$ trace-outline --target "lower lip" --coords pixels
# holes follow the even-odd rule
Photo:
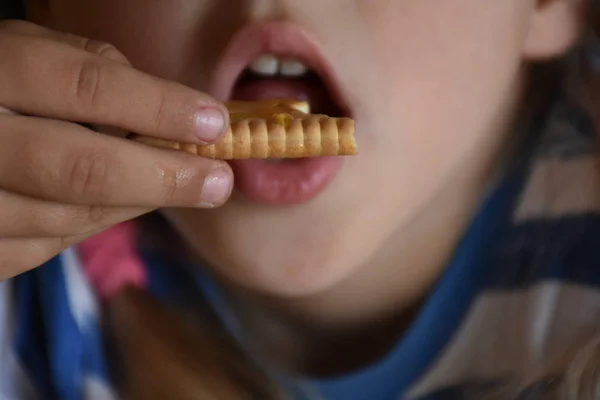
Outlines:
[[[269,205],[280,205],[278,206],[301,204],[316,198],[333,180],[342,166],[343,161],[341,157],[318,157],[277,162],[262,160],[238,160],[230,162],[235,176],[237,190],[251,201]]]

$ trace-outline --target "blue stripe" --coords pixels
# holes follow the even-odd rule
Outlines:
[[[42,321],[42,315],[37,288],[37,280],[36,271],[30,271],[13,279],[16,288],[17,296],[16,328],[14,342],[14,349],[17,357],[28,374],[37,391],[43,399],[51,400],[56,398],[53,391],[50,379],[50,372],[45,335],[46,329]]]
[[[146,268],[147,280],[147,291],[160,301],[165,304],[172,306],[189,308],[202,307],[202,310],[212,312],[209,308],[208,304],[203,300],[203,294],[198,288],[192,267],[178,260],[171,259],[167,259],[164,254],[157,251],[140,250],[140,255],[142,262]]]
[[[530,221],[513,228],[510,235],[504,241],[492,258],[485,289],[494,290],[510,290],[526,288],[544,281],[559,281],[590,286],[600,287],[600,214],[589,214],[562,218]]]
[[[93,377],[101,381],[107,386],[111,387],[111,381],[107,361],[105,355],[105,351],[102,333],[98,325],[98,321],[89,320],[86,324],[86,328],[83,334],[83,339],[85,351],[82,362],[85,373],[89,377]]]
[[[82,361],[84,353],[83,339],[71,311],[68,301],[66,288],[60,255],[36,270],[38,278],[38,289],[43,321],[46,327],[46,338],[48,345],[48,351],[50,359],[50,373],[58,397],[62,400],[78,400],[82,399],[81,391],[83,374]]]

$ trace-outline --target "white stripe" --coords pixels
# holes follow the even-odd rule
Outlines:
[[[62,262],[67,293],[70,309],[78,325],[81,330],[85,329],[86,323],[91,320],[97,320],[99,313],[97,300],[90,284],[83,273],[80,261],[74,249],[70,248],[62,252],[60,256]]]
[[[580,214],[586,212],[600,212],[600,179],[598,171],[598,157],[594,155],[587,155],[568,159],[562,159],[554,157],[539,161],[534,168],[523,194],[523,198],[515,214],[515,222],[521,222],[535,218],[552,217]]]
[[[2,399],[17,400],[33,400],[37,398],[35,390],[24,369],[14,353],[13,344],[15,324],[15,310],[16,305],[13,297],[12,282],[10,281],[0,282],[0,395]]]
[[[454,338],[434,366],[410,391],[410,398],[422,396],[445,387],[476,381],[501,378],[513,373],[526,380],[535,379],[550,360],[554,360],[574,345],[578,344],[600,328],[600,291],[594,288],[548,281],[528,289],[509,293],[487,293],[477,300]]]
[[[117,396],[113,393],[111,388],[109,387],[102,381],[92,377],[86,377],[84,381],[84,389],[83,400],[116,400]]]

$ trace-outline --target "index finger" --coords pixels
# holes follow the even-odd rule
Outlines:
[[[155,137],[179,140],[190,143],[209,143],[218,139],[225,131],[229,123],[228,112],[224,106],[211,97],[178,83],[151,76],[126,65],[53,40],[17,34],[7,34],[0,42],[0,54],[4,55],[0,60],[0,105],[21,113],[70,121],[110,126]]]

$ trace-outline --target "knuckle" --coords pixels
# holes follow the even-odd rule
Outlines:
[[[101,200],[104,196],[104,192],[110,178],[109,171],[109,155],[103,152],[97,151],[78,154],[67,159],[65,169],[64,178],[66,187],[73,195],[96,201]]]
[[[93,108],[99,93],[104,65],[96,60],[92,59],[87,59],[79,63],[74,76],[74,89],[75,99],[81,107]]]
[[[159,92],[158,101],[158,105],[154,120],[153,129],[155,134],[161,131],[167,120],[166,109],[168,102],[168,98],[169,96],[167,90],[161,88]]]
[[[200,199],[192,197],[199,195],[194,191],[189,189],[193,187],[198,187],[192,183],[197,181],[200,175],[200,171],[189,168],[180,168],[178,169],[164,169],[161,171],[162,183],[162,192],[163,190],[162,200],[166,204],[192,204]]]
[[[82,46],[85,51],[89,52],[98,56],[113,60],[114,61],[128,63],[127,58],[113,45],[109,43],[84,38]]]
[[[180,175],[178,171],[168,170],[163,170],[161,175],[162,177],[162,186],[164,194],[164,200],[165,204],[172,204],[177,196],[181,185],[181,180]]]
[[[46,236],[69,236],[86,233],[99,224],[105,218],[106,208],[99,206],[74,206],[61,204],[56,207],[50,212],[45,213],[36,219],[37,230],[41,232]]]
[[[103,206],[95,205],[91,205],[84,208],[80,214],[78,221],[79,230],[76,234],[82,234],[87,232],[93,229],[98,226],[102,225],[107,216],[107,208]]]

